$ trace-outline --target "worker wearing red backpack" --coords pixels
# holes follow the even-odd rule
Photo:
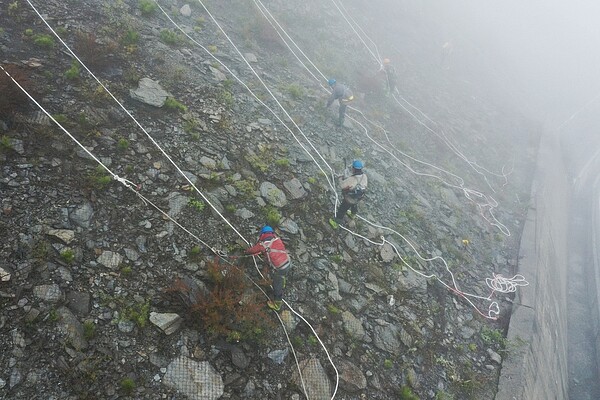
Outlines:
[[[258,241],[255,245],[245,250],[246,254],[255,255],[261,254],[265,256],[271,269],[273,284],[274,299],[267,302],[268,307],[276,311],[281,309],[283,293],[285,286],[287,273],[291,266],[291,260],[283,242],[275,233],[271,226],[266,225],[261,229]]]

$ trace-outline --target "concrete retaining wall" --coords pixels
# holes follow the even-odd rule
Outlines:
[[[508,334],[509,350],[503,363],[496,400],[543,400],[568,399],[566,282],[567,278],[568,187],[566,174],[562,161],[562,157],[556,137],[546,135],[541,140],[537,163],[537,169],[532,190],[531,204],[521,241],[519,271],[531,283],[528,287],[520,288],[514,301],[523,305],[514,304]]]

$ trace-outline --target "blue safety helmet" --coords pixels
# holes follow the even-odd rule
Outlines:
[[[331,77],[328,81],[328,85],[331,86],[332,86],[336,83],[336,79],[332,78]]]
[[[266,225],[261,229],[260,233],[261,235],[267,233],[273,233],[274,231],[272,227],[268,225]]]
[[[362,169],[364,165],[363,165],[362,161],[358,160],[354,160],[352,163],[352,167],[357,170],[361,170]]]

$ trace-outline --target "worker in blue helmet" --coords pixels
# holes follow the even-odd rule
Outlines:
[[[326,107],[329,108],[334,101],[338,99],[339,105],[339,114],[338,121],[336,125],[342,127],[345,119],[345,114],[348,103],[354,100],[354,97],[352,92],[348,87],[337,82],[333,77],[328,80],[328,84],[332,91],[332,93],[327,102]]]
[[[340,179],[339,184],[342,190],[342,201],[336,211],[335,217],[329,220],[332,227],[336,228],[342,223],[346,213],[350,210],[352,214],[357,214],[357,205],[363,198],[367,189],[368,179],[364,169],[364,163],[360,160],[357,159],[352,162],[350,168],[346,168],[346,172]],[[350,172],[349,176],[346,175],[349,170]]]
[[[283,242],[276,234],[271,226],[265,225],[260,231],[259,239],[256,244],[245,251],[247,254],[254,255],[262,254],[265,258],[270,268],[273,284],[273,299],[267,302],[268,307],[276,311],[281,309],[282,303],[283,291],[285,287],[287,273],[291,267],[291,260]]]

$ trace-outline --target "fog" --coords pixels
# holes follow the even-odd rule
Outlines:
[[[471,78],[490,84],[490,89],[513,100],[515,105],[526,108],[526,112],[547,123],[559,125],[600,93],[600,2],[589,0],[506,0],[496,1],[474,0],[432,1],[412,0],[394,1],[384,0],[380,11],[386,15],[395,14],[399,17],[410,14],[430,33],[420,45],[431,50],[438,48],[446,41],[452,41],[454,49],[453,67]]]

